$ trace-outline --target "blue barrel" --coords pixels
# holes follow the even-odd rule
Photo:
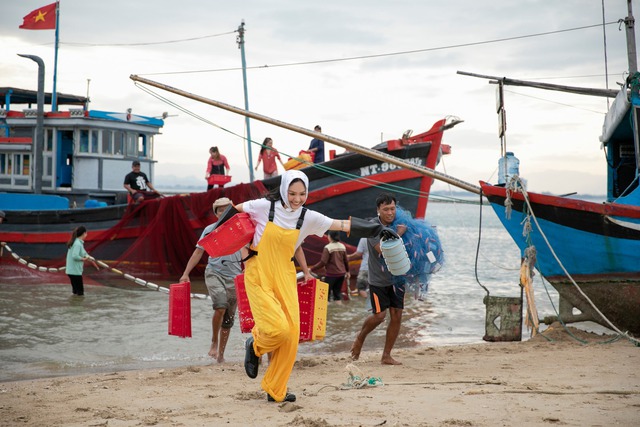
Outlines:
[[[402,239],[393,238],[395,239],[382,240],[380,244],[381,251],[390,273],[396,276],[404,275],[409,271],[411,266],[409,258],[404,245]]]
[[[506,184],[510,181],[512,176],[519,175],[519,159],[515,156],[513,152],[507,152],[505,157],[501,157],[499,160],[498,184]]]

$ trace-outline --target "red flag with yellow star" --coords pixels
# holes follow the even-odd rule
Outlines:
[[[30,30],[50,30],[56,28],[56,3],[53,3],[34,10],[24,17],[24,22],[18,28]]]

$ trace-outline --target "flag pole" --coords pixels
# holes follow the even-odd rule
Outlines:
[[[54,63],[53,80],[52,101],[51,105],[54,112],[58,110],[57,105],[57,71],[58,57],[59,35],[59,17],[60,1],[56,0],[56,21],[55,30]]]

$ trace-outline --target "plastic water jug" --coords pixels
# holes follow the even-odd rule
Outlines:
[[[393,238],[393,239],[382,240],[380,244],[381,251],[389,270],[391,274],[398,276],[406,274],[411,267],[407,252],[402,239]]]
[[[512,176],[519,175],[519,159],[515,156],[513,152],[507,152],[505,157],[501,157],[499,160],[498,184],[506,184],[510,181]]]

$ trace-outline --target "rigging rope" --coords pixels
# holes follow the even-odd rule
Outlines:
[[[603,314],[583,291],[566,269],[551,245],[546,235],[540,226],[531,205],[528,194],[524,186],[525,185],[521,180],[518,175],[513,175],[509,184],[509,187],[522,194],[527,208],[527,216],[530,216],[533,220],[540,234],[554,258],[566,276],[579,293],[604,321],[607,323],[608,327],[635,344],[640,346],[640,340],[634,338],[629,335],[628,332],[623,332],[618,328]],[[530,227],[527,236],[530,236],[531,231]],[[556,311],[558,315],[558,319],[560,319],[559,313]],[[509,195],[509,191],[507,191],[507,195]]]

